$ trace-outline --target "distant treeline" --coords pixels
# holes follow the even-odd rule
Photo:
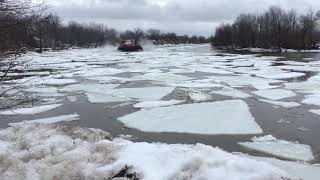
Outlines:
[[[174,33],[163,33],[158,30],[152,29],[145,32],[139,28],[135,28],[134,30],[129,30],[122,33],[112,28],[110,28],[102,24],[97,24],[93,23],[89,24],[82,24],[75,22],[70,22],[67,24],[63,24],[61,18],[56,15],[46,13],[46,10],[43,5],[32,6],[31,0],[0,0],[0,50],[2,51],[22,48],[33,49],[37,49],[40,51],[45,48],[52,48],[57,49],[75,46],[84,47],[94,47],[106,44],[106,43],[115,44],[122,40],[131,39],[140,40],[144,39],[153,40],[158,44],[165,44],[169,43],[173,44],[186,43],[204,43],[210,41],[204,37],[192,36],[179,36]]]
[[[266,48],[274,48],[278,49],[282,48],[293,49],[311,49],[316,47],[318,42],[320,42],[320,28],[319,30],[320,10],[317,14],[313,10],[309,10],[306,14],[299,15],[295,10],[286,11],[280,8],[281,7],[271,6],[268,11],[263,14],[240,14],[232,24],[223,24],[216,28],[215,34],[211,41],[214,46],[223,46],[231,48],[247,48],[251,47]]]

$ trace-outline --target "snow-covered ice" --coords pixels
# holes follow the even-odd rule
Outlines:
[[[149,110],[143,110],[118,118],[119,121],[123,122],[126,126],[149,132],[172,132],[204,134],[258,134],[262,133],[262,129],[260,127],[255,121],[249,110],[249,108],[245,102],[240,100],[230,100],[224,101],[206,103],[177,105],[173,106],[156,108]]]
[[[291,97],[296,96],[296,94],[290,90],[278,89],[267,89],[265,90],[261,90],[252,92],[252,93],[261,97],[266,98],[272,100],[278,100]]]
[[[174,105],[179,104],[185,102],[182,100],[170,100],[168,101],[145,101],[135,104],[134,105],[135,108],[150,108],[161,107]]]
[[[244,142],[238,143],[241,145],[247,148],[252,149],[270,154],[289,159],[296,160],[306,161],[310,161],[314,160],[314,158],[311,147],[307,145],[296,143],[298,142],[291,142],[283,140],[278,140],[270,135],[268,136],[257,138],[253,138],[252,141],[254,142]]]
[[[63,105],[61,104],[49,104],[51,105],[36,106],[28,108],[21,108],[9,110],[4,111],[0,112],[1,115],[24,115],[33,114],[37,114],[52,110],[57,108]]]
[[[302,103],[312,105],[320,106],[320,93],[318,94],[314,94],[305,96],[305,99],[303,99]]]
[[[112,90],[111,94],[114,96],[120,97],[123,98],[131,98],[136,99],[142,101],[153,101],[160,100],[164,97],[172,92],[175,88],[173,87],[145,87],[143,88],[126,88],[116,89]]]
[[[62,122],[67,122],[79,120],[79,115],[75,113],[76,114],[64,115],[59,116],[55,117],[52,117],[40,119],[29,120],[25,120],[21,122],[15,123],[11,123],[8,125],[12,126],[21,125],[25,125],[27,123],[33,123],[46,124],[50,124]]]

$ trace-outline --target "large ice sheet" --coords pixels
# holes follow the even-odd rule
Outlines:
[[[248,98],[252,96],[248,94],[239,90],[238,90],[231,88],[225,88],[219,91],[212,91],[211,93],[217,94],[225,96],[229,96],[235,98]]]
[[[296,96],[296,94],[290,90],[278,89],[269,89],[265,90],[261,90],[252,92],[253,94],[269,99],[274,100],[278,100],[291,97]]]
[[[252,138],[253,142],[244,142],[238,143],[241,145],[247,148],[267,153],[281,157],[294,160],[308,161],[312,161],[314,158],[312,151],[310,146],[302,144],[300,144],[296,142],[291,142],[283,140],[278,140],[274,138],[270,138],[262,137],[260,138]]]
[[[260,127],[255,121],[249,110],[249,108],[245,102],[240,100],[231,100],[227,101],[223,101],[207,103],[191,104],[179,105],[167,107],[156,108],[149,110],[144,110],[137,112],[118,118],[119,121],[123,122],[126,126],[149,132],[179,132],[203,134],[258,134],[262,133],[262,129]]]
[[[49,105],[37,106],[29,108],[21,108],[9,110],[4,111],[0,112],[1,115],[24,115],[33,114],[37,114],[48,111],[55,109],[63,105],[61,104],[51,104]]]

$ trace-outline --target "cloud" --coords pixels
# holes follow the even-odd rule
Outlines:
[[[147,27],[158,28],[165,31],[175,31],[180,34],[193,34],[210,35],[213,31],[215,26],[223,22],[231,22],[239,13],[260,13],[264,11],[271,5],[277,5],[287,9],[296,8],[298,12],[302,12],[310,8],[320,9],[320,2],[309,0],[67,0],[48,0],[47,2],[51,10],[55,12],[67,20],[74,20],[84,22],[101,22],[113,27],[121,29],[119,30],[130,29],[136,27],[149,28]]]

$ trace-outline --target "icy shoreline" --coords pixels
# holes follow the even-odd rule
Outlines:
[[[0,171],[0,177],[7,180],[66,179],[111,179],[114,177],[134,177],[138,179],[152,179],[154,180],[175,179],[264,179],[303,178],[304,173],[319,167],[298,163],[283,161],[284,167],[278,167],[271,162],[277,164],[277,160],[268,159],[269,163],[263,160],[257,160],[253,157],[241,154],[232,154],[217,148],[201,144],[191,145],[174,144],[172,145],[157,143],[133,142],[119,138],[112,140],[110,134],[101,130],[67,126],[61,126],[50,124],[44,125],[30,123],[22,125],[17,124],[6,129],[0,130],[0,158],[1,162]],[[291,177],[290,168],[295,170],[295,176]],[[300,171],[302,176],[298,176]]]

